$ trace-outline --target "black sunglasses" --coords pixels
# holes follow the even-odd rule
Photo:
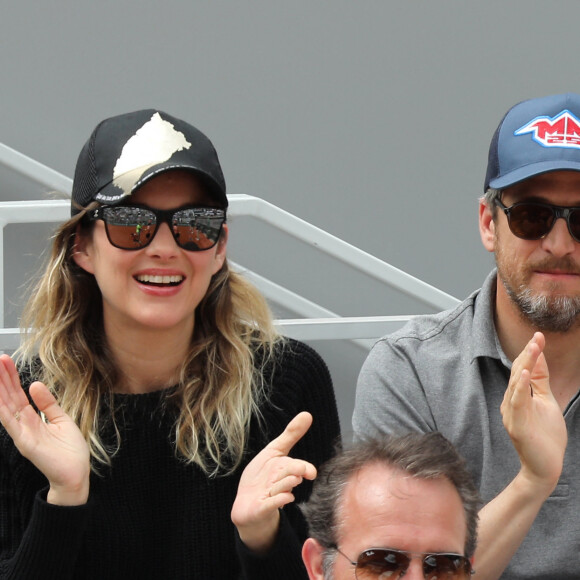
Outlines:
[[[220,208],[186,206],[171,210],[159,210],[137,205],[102,206],[87,213],[88,218],[93,221],[98,220],[104,220],[106,233],[109,241],[115,247],[125,250],[139,250],[150,244],[157,232],[161,223],[167,223],[178,246],[189,251],[202,251],[210,249],[215,246],[219,239],[226,217],[225,210]]]
[[[357,580],[378,580],[382,578],[399,578],[405,575],[413,558],[418,558],[422,560],[424,578],[428,580],[442,579],[455,580],[465,580],[474,574],[469,559],[462,555],[450,553],[429,553],[423,554],[384,548],[371,548],[364,551],[358,556],[356,562],[351,560],[336,546],[332,546],[354,566]]]
[[[566,220],[569,233],[576,242],[580,242],[580,207],[564,207],[538,202],[517,202],[507,208],[498,197],[494,202],[503,210],[507,217],[509,227],[513,234],[522,239],[529,240],[537,240],[545,237],[552,229],[557,219],[562,218]]]

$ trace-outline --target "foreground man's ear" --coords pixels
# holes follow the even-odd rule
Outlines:
[[[302,557],[308,573],[310,580],[323,580],[324,578],[322,563],[323,559],[324,547],[319,542],[312,538],[308,538],[305,542],[302,549]]]

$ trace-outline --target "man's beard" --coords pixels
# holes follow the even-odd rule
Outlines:
[[[580,314],[580,296],[552,295],[536,294],[520,279],[517,285],[512,284],[513,279],[508,278],[498,262],[498,277],[503,284],[508,295],[518,308],[523,318],[538,330],[547,332],[564,333],[570,330],[578,321]],[[564,268],[560,265],[548,264],[540,265],[539,269],[561,268],[565,271],[573,271],[575,267],[566,260],[568,266]]]
[[[523,317],[533,326],[541,331],[557,333],[564,333],[570,330],[576,323],[580,314],[580,297],[559,296],[549,297],[545,295],[534,295],[530,289],[520,287],[516,292],[503,280],[504,285],[509,296],[519,309]]]

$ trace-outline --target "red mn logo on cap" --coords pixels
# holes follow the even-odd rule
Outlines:
[[[567,110],[564,110],[556,116],[552,118],[546,116],[542,117],[538,117],[514,132],[515,136],[532,133],[532,138],[537,142],[546,147],[580,148],[580,120]]]

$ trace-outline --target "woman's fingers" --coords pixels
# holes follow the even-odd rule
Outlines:
[[[311,480],[315,479],[317,472],[316,468],[310,463],[304,460],[287,457],[280,457],[275,460],[278,464],[272,475],[272,483],[276,484],[290,477],[296,477],[302,479],[307,479]]]
[[[306,434],[312,423],[312,415],[309,413],[304,411],[295,416],[288,424],[282,433],[270,442],[265,449],[274,450],[280,455],[286,456],[300,439]]]
[[[28,404],[28,400],[24,392],[21,387],[19,377],[12,359],[6,355],[0,355],[0,404],[4,405],[13,414]]]
[[[21,387],[19,376],[15,366],[11,358],[6,355],[0,355],[0,420],[11,437],[15,437],[21,430],[23,424],[30,420],[32,415],[35,415],[35,411],[29,403],[27,396]]]
[[[66,417],[66,416],[57,402],[54,396],[44,384],[40,382],[35,382],[30,385],[29,392],[38,410],[44,414],[48,422],[53,424]]]

